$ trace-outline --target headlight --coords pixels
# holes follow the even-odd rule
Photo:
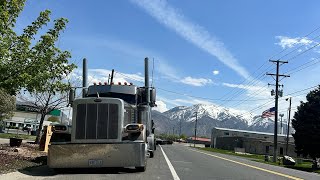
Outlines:
[[[143,124],[129,124],[125,126],[125,132],[130,133],[140,132],[143,131],[144,127]]]

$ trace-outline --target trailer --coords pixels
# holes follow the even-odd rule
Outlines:
[[[145,171],[147,164],[147,158],[153,156],[156,149],[154,135],[154,124],[151,118],[151,108],[155,106],[156,96],[155,88],[149,87],[148,66],[148,60],[146,57],[145,62],[145,87],[140,87],[136,86],[131,83],[118,83],[110,82],[94,84],[85,89],[84,94],[82,98],[74,99],[74,89],[71,90],[69,100],[73,108],[71,138],[71,142],[52,142],[49,146],[47,163],[49,167],[58,170],[64,168],[87,168],[110,167],[134,167],[139,171]],[[86,82],[86,70],[84,70],[84,82]],[[86,62],[84,62],[84,68],[86,68]]]

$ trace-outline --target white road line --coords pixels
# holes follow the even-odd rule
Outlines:
[[[162,145],[159,145],[162,152],[164,156],[170,170],[174,180],[180,180],[180,179],[175,170],[173,166],[167,156],[163,150],[164,149],[160,146]]]

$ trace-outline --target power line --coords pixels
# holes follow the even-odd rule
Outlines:
[[[320,62],[320,57],[316,57],[318,58],[312,59],[312,60],[305,63],[292,69],[285,72],[286,73],[293,74],[307,68],[312,66]],[[307,66],[304,65],[311,63],[314,62],[316,63],[311,64]],[[304,66],[305,66],[306,67],[302,67]]]
[[[273,59],[276,56],[280,54],[289,49],[291,48],[287,47],[285,48],[279,52],[271,56],[269,59]],[[309,36],[320,29],[320,26],[319,26],[313,30],[302,37],[305,38]],[[298,49],[303,46],[303,45],[299,47],[279,58],[280,59],[284,59],[282,58],[288,55]],[[265,61],[254,73],[254,74],[265,65],[266,65],[268,61]],[[312,40],[316,39],[316,38],[320,37],[320,35],[317,36],[311,39]],[[299,41],[295,42],[291,45],[294,45],[300,42],[297,42]],[[243,83],[242,81],[241,85]]]
[[[295,59],[305,53],[306,53],[316,47],[320,45],[320,43],[318,43],[313,46],[307,49],[292,57],[288,59],[289,62],[289,60],[293,61],[291,60]],[[293,73],[295,73],[302,70],[315,64],[320,63],[318,62],[315,63],[310,65],[306,67],[302,68],[299,70],[295,72]],[[301,47],[305,46],[303,45],[297,48],[293,51],[291,51],[285,55],[281,57],[284,57],[293,52]],[[244,93],[245,92],[245,88],[241,91],[243,92],[239,94],[239,91],[238,93],[239,95],[238,96]],[[319,35],[317,36],[316,37],[316,38],[320,37],[320,35]],[[237,94],[236,94],[232,97],[236,97]],[[320,28],[319,26],[318,30]],[[311,62],[310,60],[309,64]],[[314,37],[313,39],[315,39]],[[307,64],[306,62],[305,64]],[[301,67],[300,65],[299,67]],[[248,86],[249,88],[249,85]]]
[[[205,97],[196,96],[190,95],[183,93],[176,92],[174,91],[168,90],[161,88],[157,87],[157,89],[167,92],[170,92],[171,93],[180,95],[193,98],[203,99],[213,101],[252,101],[267,100],[265,99],[253,99],[255,100],[251,99],[253,100],[239,99],[235,99],[231,100],[225,99],[219,99],[221,98],[216,99]]]
[[[316,45],[306,50],[291,58],[288,60],[292,60],[305,53],[319,45],[319,44]],[[232,97],[229,98],[231,99],[237,97],[245,92],[245,89],[241,90],[236,91]],[[271,59],[280,54],[284,52],[290,48],[288,47],[286,47],[286,48],[270,57],[269,59]],[[309,36],[320,29],[320,26],[318,27],[304,36],[304,38]],[[303,45],[291,51],[280,58],[278,59],[281,59],[294,52],[301,47],[303,47]],[[265,62],[265,63],[258,68],[255,72],[256,72],[264,66],[268,61]],[[312,40],[316,39],[316,38],[320,37],[320,35],[317,35],[317,36],[311,39]],[[293,45],[299,43],[298,41],[292,44]],[[252,80],[248,83],[251,84],[253,80]],[[240,84],[244,84],[245,80]],[[231,93],[235,90],[234,89],[230,91],[232,92]],[[254,84],[257,84],[258,80],[257,82]],[[227,95],[222,96],[224,97]],[[270,67],[266,68],[268,69]],[[265,70],[268,71],[270,71],[269,70]],[[228,94],[230,94],[229,92]]]

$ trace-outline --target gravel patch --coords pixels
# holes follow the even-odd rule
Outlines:
[[[8,144],[0,144],[0,174],[4,174],[6,173],[15,171],[20,169],[24,169],[28,167],[38,166],[42,165],[46,163],[46,156],[47,154],[38,150],[39,145],[33,144],[23,143],[19,148],[15,147],[10,147],[10,145]]]

